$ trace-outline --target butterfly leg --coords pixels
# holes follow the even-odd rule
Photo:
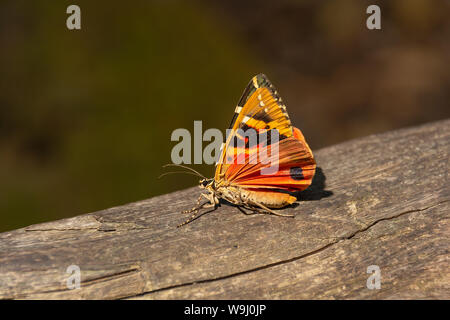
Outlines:
[[[181,212],[185,214],[193,212],[199,209],[201,199],[203,194],[201,194],[198,198],[196,204],[197,205],[192,208],[192,209],[183,211]]]
[[[261,212],[261,210],[255,210],[255,212],[262,213],[269,213],[273,214],[277,216],[286,217],[294,217],[294,215],[290,214],[284,214],[277,212],[274,211],[268,208],[260,203],[253,201],[252,200],[252,204],[255,205],[264,210],[264,211]]]
[[[199,211],[200,209],[209,208],[215,208],[215,204],[213,204],[206,202],[196,208],[197,209],[193,211],[194,213],[185,221],[177,226],[177,228],[178,228],[187,224],[196,219],[199,215]]]
[[[178,228],[187,224],[194,220],[197,216],[199,212],[200,209],[203,208],[206,203],[205,204],[197,206],[194,210],[189,210],[189,212],[193,212],[193,214],[186,220],[182,223],[177,226],[177,228]]]
[[[194,211],[194,215],[193,213],[190,218],[185,221],[177,226],[177,228],[181,227],[189,223],[195,219],[198,212],[197,210],[195,213]]]
[[[250,213],[244,210],[244,208],[240,206],[237,206],[238,210],[242,212],[242,213],[246,215],[251,215],[259,213],[254,209],[250,209],[253,211]]]
[[[207,194],[202,193],[197,200],[197,205],[193,208],[189,210],[183,211],[183,213],[189,213],[193,212],[193,214],[185,221],[176,227],[180,227],[189,223],[198,217],[199,211],[200,209],[209,208],[215,208],[217,203],[218,202],[213,193]],[[209,201],[200,205],[200,202],[203,196],[204,197]]]

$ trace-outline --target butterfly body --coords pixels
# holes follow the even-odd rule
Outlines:
[[[213,179],[202,179],[199,186],[208,192],[201,194],[197,201],[197,206],[184,213],[195,213],[180,226],[192,221],[201,208],[215,208],[222,199],[239,207],[248,209],[256,213],[269,213],[281,216],[292,216],[271,210],[285,207],[295,202],[297,198],[292,194],[307,188],[311,184],[315,171],[316,165],[313,155],[300,130],[292,126],[286,108],[276,90],[264,74],[259,74],[252,79],[246,88],[237,106],[230,126],[231,132],[222,146],[222,150],[216,166],[216,171]],[[200,204],[202,198],[207,199],[206,203]],[[275,136],[268,134],[275,132]]]
[[[222,185],[216,188],[212,184],[206,187],[206,189],[210,194],[203,196],[212,204],[213,202],[217,204],[221,198],[235,205],[250,209],[259,209],[256,203],[258,203],[269,208],[282,208],[295,202],[296,198],[287,193],[275,192],[260,190],[252,190],[227,184]]]

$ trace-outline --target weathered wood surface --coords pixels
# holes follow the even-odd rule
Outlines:
[[[216,211],[202,216],[187,226],[177,229],[176,225],[186,218],[178,212],[192,206],[200,190],[193,188],[110,209],[62,220],[32,226],[0,234],[0,298],[39,299],[77,298],[88,299],[143,298],[148,299],[211,299],[328,299],[450,298],[450,264],[449,260],[450,210],[449,164],[450,138],[450,120],[438,122],[351,141],[314,152],[320,169],[312,189],[300,194],[300,205],[285,210],[296,215],[294,219],[265,215],[244,215],[234,207],[223,205]],[[81,288],[68,291],[66,270],[69,265],[78,265],[81,270]],[[381,289],[369,290],[366,285],[368,265],[379,265],[381,272]]]

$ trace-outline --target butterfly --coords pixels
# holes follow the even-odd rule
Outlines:
[[[198,215],[200,209],[211,208],[216,208],[222,199],[236,206],[242,211],[249,210],[255,213],[267,213],[279,216],[294,216],[271,210],[288,206],[297,200],[293,193],[304,190],[310,186],[315,173],[316,165],[312,152],[300,130],[292,125],[284,104],[276,89],[264,74],[258,74],[252,78],[243,93],[235,110],[229,129],[229,133],[218,157],[214,178],[208,179],[193,169],[181,165],[177,165],[188,169],[203,178],[200,182],[200,187],[206,191],[199,196],[196,206],[182,213],[193,213],[188,219],[178,226],[178,228],[194,220]],[[244,133],[252,130],[256,133],[256,143],[249,144],[249,137]],[[269,133],[277,132],[277,139],[271,139]],[[275,170],[262,172],[272,166]],[[260,155],[267,155],[264,160]],[[202,199],[207,200],[200,205]]]

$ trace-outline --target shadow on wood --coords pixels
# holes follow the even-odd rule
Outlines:
[[[303,191],[298,194],[298,200],[303,201],[320,200],[323,198],[328,197],[333,195],[333,192],[329,190],[325,190],[326,183],[326,177],[321,167],[317,167],[316,172],[311,185],[309,188]]]

